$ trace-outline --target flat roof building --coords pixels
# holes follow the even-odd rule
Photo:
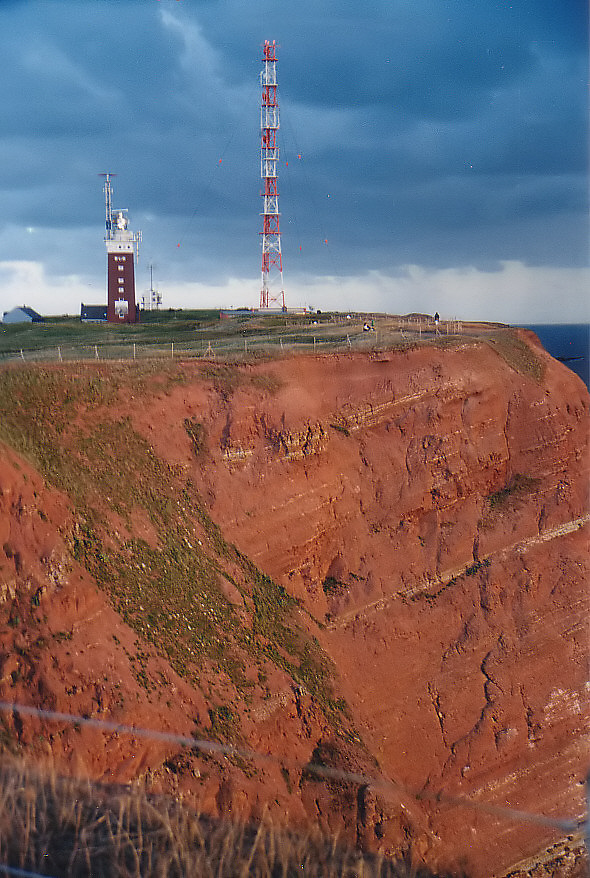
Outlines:
[[[91,305],[81,303],[81,322],[107,322],[107,305]]]

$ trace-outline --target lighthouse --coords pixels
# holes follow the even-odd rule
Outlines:
[[[112,209],[112,187],[111,182],[112,174],[102,174],[105,178],[104,188],[105,200],[105,241],[107,252],[107,321],[111,323],[135,323],[139,321],[139,307],[136,303],[134,266],[138,253],[141,232],[134,233],[129,228],[128,209]]]

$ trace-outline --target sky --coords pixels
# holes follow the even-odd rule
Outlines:
[[[588,250],[588,11],[584,0],[296,0],[0,0],[0,54],[3,72],[0,109],[0,313],[25,303],[43,314],[79,314],[81,303],[106,303],[103,172],[113,172],[114,206],[128,208],[131,229],[143,232],[136,274],[138,300],[150,285],[150,265],[165,308],[257,307],[261,288],[260,74],[264,40],[276,40],[281,159],[278,174],[284,290],[287,305],[325,310],[440,313],[442,318],[517,323],[590,321]],[[270,294],[280,292],[277,277]]]

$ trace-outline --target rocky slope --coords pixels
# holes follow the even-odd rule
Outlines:
[[[547,356],[532,334],[503,332],[488,340],[375,354],[305,357],[245,365],[186,363],[145,372],[98,365],[2,373],[0,436],[7,442],[0,467],[0,567],[3,618],[0,698],[243,743],[284,759],[261,767],[185,755],[170,746],[4,715],[5,738],[104,778],[145,777],[158,788],[191,790],[210,811],[259,812],[263,807],[316,823],[363,846],[480,876],[498,875],[560,840],[556,830],[436,799],[438,793],[563,818],[579,818],[583,814],[588,724],[587,642],[588,594],[588,393],[574,374]],[[308,759],[394,781],[397,790],[319,782],[300,770]]]

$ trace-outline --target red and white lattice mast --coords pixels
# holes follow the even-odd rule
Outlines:
[[[260,298],[260,309],[268,308],[272,305],[278,305],[285,310],[279,217],[277,179],[277,165],[279,158],[279,149],[277,143],[277,132],[279,128],[279,108],[277,100],[276,59],[276,44],[267,40],[264,44],[263,69],[260,74],[261,90],[261,176],[264,182],[262,196],[264,200],[262,242],[262,282]],[[271,271],[274,282],[277,272],[280,277],[280,291],[271,294]]]

